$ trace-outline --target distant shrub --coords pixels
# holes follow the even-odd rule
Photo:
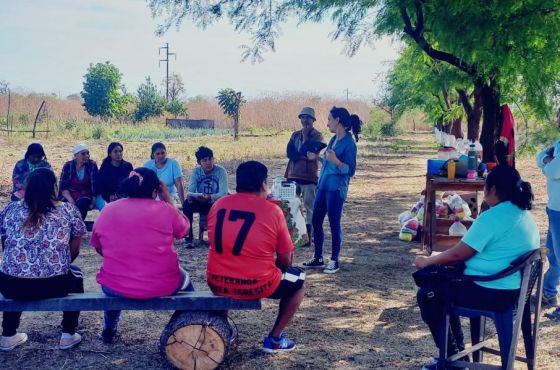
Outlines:
[[[67,130],[72,130],[76,128],[77,124],[77,120],[73,119],[69,119],[64,122],[64,129]]]
[[[390,137],[398,135],[400,130],[398,128],[396,124],[396,122],[388,121],[390,122],[386,122],[382,123],[379,129],[380,135],[386,137]]]
[[[162,115],[166,106],[165,98],[160,95],[158,90],[154,83],[152,82],[150,77],[146,77],[145,82],[140,85],[137,91],[137,104],[134,113],[134,121],[144,121],[149,118],[154,117],[158,117]]]
[[[20,113],[18,116],[18,122],[21,124],[25,125],[29,123],[29,113]]]
[[[99,125],[92,127],[89,132],[87,139],[99,140],[103,138],[105,138],[105,131],[104,126],[100,125]]]
[[[183,116],[188,119],[188,114],[186,105],[182,102],[178,100],[172,100],[167,104],[166,109],[166,111],[170,113],[175,117],[173,118],[178,118],[179,116]]]
[[[372,139],[378,139],[382,137],[389,137],[396,136],[399,132],[396,122],[392,121],[390,115],[386,112],[379,108],[373,107],[375,108],[370,109],[368,120],[365,124],[362,129],[362,135],[367,138]]]

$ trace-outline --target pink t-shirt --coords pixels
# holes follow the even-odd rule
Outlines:
[[[178,258],[173,246],[173,239],[180,239],[187,233],[189,226],[188,220],[180,215],[174,207],[167,203],[150,199],[127,198],[106,204],[95,223],[91,238],[91,245],[103,253],[103,263],[97,277],[97,282],[126,297],[140,299],[144,299],[169,295],[176,291],[181,281],[182,276],[179,265]]]

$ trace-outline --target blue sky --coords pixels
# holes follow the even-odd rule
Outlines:
[[[128,91],[134,92],[147,75],[159,83],[165,75],[164,63],[158,68],[158,48],[168,42],[172,52],[178,53],[176,61],[172,59],[170,70],[183,76],[188,96],[205,95],[214,96],[220,88],[232,87],[251,97],[263,94],[299,92],[340,97],[346,96],[345,89],[349,89],[351,97],[369,99],[376,93],[377,85],[371,81],[388,68],[388,63],[397,57],[398,46],[385,39],[376,42],[373,48],[365,46],[352,59],[342,54],[343,42],[330,40],[329,33],[335,29],[332,24],[308,24],[297,27],[292,22],[283,26],[283,35],[277,40],[277,53],[266,53],[264,63],[241,62],[241,44],[248,43],[249,35],[235,33],[227,21],[201,31],[185,21],[179,31],[172,29],[161,38],[154,34],[157,23],[144,0],[2,0],[0,7],[0,80],[10,81],[10,87],[16,91],[53,93],[63,96],[78,92],[82,89],[83,77],[90,63],[109,61],[116,65],[123,74],[123,81]]]

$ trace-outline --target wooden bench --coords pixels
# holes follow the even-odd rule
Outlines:
[[[257,310],[261,308],[260,300],[241,301],[225,297],[219,297],[206,290],[195,292],[182,292],[172,296],[143,300],[136,300],[118,297],[109,297],[100,292],[91,293],[73,294],[66,297],[32,301],[23,301],[7,299],[0,295],[0,311],[92,311],[115,310],[174,310],[175,312],[162,332],[160,339],[160,352],[174,366],[180,369],[214,369],[224,360],[232,340],[236,335],[235,329],[230,326],[225,312],[229,310]]]

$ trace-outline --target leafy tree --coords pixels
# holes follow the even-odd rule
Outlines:
[[[166,103],[165,98],[160,95],[155,84],[152,82],[150,77],[146,77],[145,82],[138,87],[137,94],[137,103],[134,115],[135,121],[142,121],[152,117],[158,117],[162,115],[165,109]]]
[[[168,97],[169,101],[178,100],[185,91],[184,83],[181,76],[178,74],[174,73],[169,76],[168,89]],[[163,78],[162,85],[165,88],[167,85],[167,80]]]
[[[187,117],[187,109],[186,105],[182,102],[178,100],[172,100],[167,104],[166,109],[169,113],[173,114],[175,118],[178,118],[179,116],[183,116]]]
[[[558,2],[543,0],[486,2],[470,1],[456,2],[445,0],[429,3],[419,0],[409,2],[387,1],[387,6],[379,17],[384,20],[378,24],[378,32],[388,34],[401,34],[404,25],[404,32],[411,39],[431,58],[445,62],[468,76],[471,80],[480,96],[483,109],[483,123],[481,141],[484,148],[484,160],[493,160],[494,144],[500,119],[500,104],[504,97],[514,91],[516,86],[521,84],[527,99],[531,101],[536,110],[546,110],[546,91],[552,87],[556,71],[549,71],[551,67],[558,65],[558,55],[557,51],[560,46],[559,7]],[[537,70],[543,70],[543,75],[539,76]]]
[[[246,100],[242,96],[242,92],[237,92],[231,88],[227,88],[219,91],[217,97],[218,103],[228,117],[232,118],[234,122],[234,139],[237,140],[238,139],[239,125],[240,109],[242,105],[246,103]]]
[[[104,63],[90,64],[90,65],[84,78],[83,89],[80,94],[84,101],[83,105],[88,113],[93,116],[100,116],[103,118],[114,117],[125,112],[127,102],[123,95],[121,83],[121,74],[117,67],[108,62]]]
[[[0,94],[7,94],[9,91],[9,82],[8,82],[4,80],[0,80]]]
[[[346,52],[351,56],[363,45],[376,37],[386,35],[402,37],[414,43],[430,57],[448,64],[467,76],[474,86],[474,97],[478,94],[483,110],[483,124],[481,138],[485,160],[492,160],[494,155],[494,143],[499,122],[499,106],[502,100],[521,92],[529,105],[537,112],[544,115],[551,112],[551,96],[558,96],[558,72],[560,65],[560,8],[559,0],[513,0],[491,1],[469,0],[460,1],[452,0],[318,0],[314,1],[274,0],[261,0],[242,2],[235,0],[223,0],[210,6],[206,3],[169,0],[147,0],[154,16],[165,16],[164,23],[157,29],[160,34],[173,25],[179,25],[184,18],[190,18],[199,26],[205,27],[225,16],[229,18],[237,31],[245,31],[253,35],[252,45],[245,47],[243,57],[258,61],[262,59],[262,51],[275,50],[275,40],[280,33],[280,25],[292,16],[303,22],[319,22],[329,18],[337,25],[332,38],[342,38],[346,43]]]
[[[463,117],[462,109],[457,88],[462,86],[463,82],[454,70],[442,62],[436,61],[425,55],[415,45],[411,45],[404,49],[399,58],[392,67],[386,81],[386,88],[387,92],[382,102],[392,114],[392,118],[395,122],[406,111],[417,108],[425,112],[432,121],[437,123],[440,129],[445,129],[458,137],[463,137],[461,125]]]

